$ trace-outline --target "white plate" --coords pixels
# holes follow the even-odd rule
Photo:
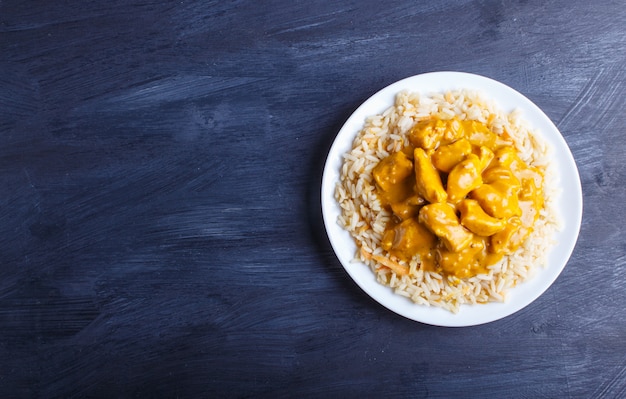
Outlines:
[[[472,74],[455,72],[433,72],[407,78],[392,84],[375,94],[362,104],[349,118],[339,132],[330,150],[324,169],[321,194],[323,216],[326,230],[333,248],[342,265],[354,281],[371,297],[387,308],[412,320],[434,325],[455,327],[476,325],[494,321],[512,314],[527,306],[547,290],[563,270],[571,255],[578,237],[582,216],[582,192],[579,175],[573,156],[559,130],[537,106],[524,96],[510,87],[488,78]],[[406,298],[393,293],[392,289],[378,283],[373,272],[364,264],[351,262],[356,252],[356,244],[350,234],[338,225],[337,219],[341,211],[334,197],[335,186],[339,179],[342,162],[342,155],[351,149],[352,141],[363,127],[366,117],[378,114],[394,104],[395,95],[404,89],[425,94],[456,89],[466,89],[478,91],[484,96],[493,100],[502,111],[509,112],[516,108],[522,111],[521,117],[530,123],[553,148],[557,168],[558,180],[562,192],[557,202],[563,229],[555,234],[558,244],[549,252],[548,265],[544,268],[539,268],[532,279],[510,290],[504,303],[495,303],[471,305],[463,305],[457,314],[438,308],[418,305]]]

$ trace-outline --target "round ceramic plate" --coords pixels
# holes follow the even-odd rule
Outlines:
[[[387,308],[412,320],[434,325],[455,327],[476,325],[494,321],[512,314],[528,305],[545,292],[561,273],[573,251],[579,233],[582,216],[582,192],[579,175],[573,156],[559,130],[537,106],[524,96],[510,87],[488,78],[472,74],[455,72],[433,72],[403,79],[379,91],[362,104],[349,118],[339,132],[330,150],[325,166],[322,182],[322,208],[325,227],[335,253],[348,274],[367,294]],[[438,308],[419,305],[402,296],[395,294],[392,289],[377,282],[374,274],[366,264],[352,262],[357,249],[354,238],[336,222],[341,210],[334,196],[335,187],[339,179],[344,154],[350,150],[353,140],[364,125],[366,117],[379,114],[394,104],[395,94],[404,90],[426,94],[457,89],[466,89],[480,92],[484,97],[494,100],[501,111],[510,112],[516,108],[521,110],[521,115],[553,148],[557,170],[557,183],[562,192],[556,202],[563,228],[556,233],[557,244],[549,253],[547,266],[539,268],[531,279],[510,290],[504,303],[494,303],[470,305],[463,305],[457,314]]]

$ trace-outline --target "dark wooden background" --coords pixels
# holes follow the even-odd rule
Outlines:
[[[369,397],[618,398],[626,396],[626,141],[626,4],[622,1],[348,1],[77,1],[0,0],[0,397]],[[390,312],[365,295],[345,273],[331,249],[321,222],[320,181],[324,158],[341,124],[362,101],[387,84],[412,75],[437,70],[465,71],[491,77],[517,89],[539,105],[560,128],[574,155],[581,174],[585,206],[580,237],[572,258],[555,284],[533,304],[510,317],[485,325],[466,328],[440,328],[416,323]]]

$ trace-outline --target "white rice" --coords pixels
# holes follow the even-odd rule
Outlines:
[[[379,282],[392,288],[394,292],[407,298],[420,305],[441,307],[456,313],[462,304],[474,304],[505,301],[507,291],[532,276],[534,270],[546,264],[548,251],[554,244],[554,233],[559,227],[555,205],[556,195],[554,169],[547,144],[521,118],[520,112],[516,110],[506,115],[493,104],[474,92],[463,90],[425,95],[404,91],[396,95],[395,104],[381,114],[368,117],[363,128],[354,140],[352,150],[344,156],[340,181],[336,186],[335,196],[343,211],[337,222],[352,234],[359,248],[354,261],[367,264],[375,274]],[[544,174],[544,208],[535,224],[533,232],[519,250],[489,268],[491,272],[465,279],[445,276],[438,273],[420,270],[417,260],[398,262],[409,267],[409,275],[401,276],[371,259],[371,254],[387,256],[380,244],[385,227],[392,215],[382,207],[375,191],[372,170],[380,160],[408,145],[408,133],[414,124],[421,120],[431,118],[449,119],[456,117],[462,120],[475,120],[484,123],[495,133],[501,134],[505,129],[513,140],[521,158],[529,165],[540,168]]]

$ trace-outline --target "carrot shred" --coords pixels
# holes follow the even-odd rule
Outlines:
[[[371,254],[371,258],[379,263],[395,272],[397,275],[404,276],[409,274],[409,269],[405,266],[379,255]]]

